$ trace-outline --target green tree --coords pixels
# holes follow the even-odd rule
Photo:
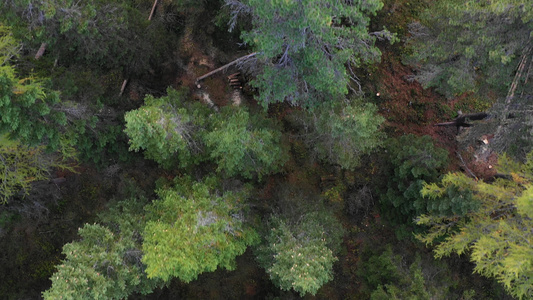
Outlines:
[[[306,132],[304,137],[310,149],[315,152],[320,159],[332,164],[340,165],[342,168],[352,170],[359,165],[361,156],[380,146],[385,135],[380,131],[380,127],[384,120],[377,112],[377,107],[370,103],[362,103],[358,100],[353,100],[347,103],[343,102],[325,103],[320,106],[316,111],[312,111],[308,113],[311,117],[311,121],[310,132]]]
[[[520,299],[530,299],[533,295],[533,249],[530,244],[533,234],[531,230],[533,226],[533,152],[529,152],[526,163],[522,164],[514,162],[504,156],[500,157],[498,171],[503,175],[492,183],[488,183],[470,178],[460,173],[449,173],[438,183],[426,184],[421,192],[425,197],[430,198],[446,197],[446,190],[452,186],[460,190],[471,191],[474,199],[478,203],[478,207],[470,210],[464,215],[443,216],[436,214],[422,215],[417,220],[417,224],[429,226],[430,230],[427,234],[417,235],[419,239],[427,244],[435,244],[435,258],[448,256],[453,253],[462,254],[469,253],[471,261],[475,264],[474,271],[485,276],[494,278],[503,284],[510,294]]]
[[[269,226],[270,230],[266,237],[265,243],[258,248],[258,261],[265,269],[274,283],[283,290],[288,290],[292,289],[302,296],[308,293],[315,295],[321,286],[333,279],[333,264],[339,259],[335,256],[339,249],[343,233],[342,226],[331,212],[324,210],[306,213],[297,218],[295,215],[290,218],[275,215],[271,217]],[[297,219],[296,221],[290,219]]]
[[[51,153],[47,153],[44,146],[28,147],[16,141],[10,140],[4,136],[0,136],[0,204],[5,204],[14,196],[21,192],[26,195],[31,191],[32,182],[48,179],[50,173],[53,168],[69,169],[70,171],[74,171],[73,167],[68,164],[68,162],[60,158],[58,154]]]
[[[239,175],[248,178],[252,178],[256,175],[260,178],[265,175],[279,171],[287,159],[286,151],[281,146],[281,133],[270,120],[264,117],[261,112],[251,115],[245,107],[223,107],[221,112],[212,119],[212,130],[205,135],[205,143],[207,146],[210,157],[218,163],[218,171],[224,171],[227,176],[235,176]]]
[[[286,101],[295,104],[302,104],[311,108],[322,102],[340,99],[348,93],[350,80],[358,84],[358,79],[351,71],[351,67],[358,67],[365,63],[374,61],[379,58],[380,52],[374,44],[376,38],[392,38],[387,31],[368,33],[368,27],[370,20],[369,16],[373,15],[384,5],[378,0],[360,2],[323,0],[298,1],[226,0],[226,4],[232,13],[229,29],[233,29],[239,16],[244,15],[251,17],[253,29],[242,33],[242,39],[258,52],[258,58],[262,69],[251,84],[260,89],[259,99],[265,108],[269,103]]]
[[[404,224],[410,224],[413,218],[421,214],[434,210],[438,210],[442,207],[443,211],[450,209],[441,201],[428,201],[428,199],[423,198],[420,192],[425,182],[432,182],[437,181],[441,171],[447,164],[447,151],[434,146],[432,139],[428,136],[417,137],[411,134],[390,140],[386,148],[388,153],[391,168],[387,188],[387,192],[380,197],[380,203],[384,206],[383,213],[389,214],[390,218]]]
[[[16,55],[16,42],[12,36],[10,29],[0,25],[0,134],[8,134],[8,138],[21,140],[23,143],[34,145],[43,142],[49,145],[50,148],[55,149],[59,148],[61,139],[60,137],[59,128],[66,124],[66,118],[64,114],[53,110],[52,107],[59,103],[59,94],[47,88],[48,81],[32,77],[22,78],[18,78],[14,69],[9,63]]]
[[[206,106],[196,102],[186,101],[186,92],[169,89],[167,96],[159,98],[147,96],[145,100],[145,105],[138,109],[125,113],[126,133],[130,139],[130,150],[137,151],[144,148],[146,157],[154,160],[166,168],[179,167],[186,167],[195,165],[207,159],[211,159],[219,165],[217,171],[224,172],[228,176],[240,175],[246,178],[261,177],[272,172],[278,172],[286,159],[286,151],[281,146],[281,134],[272,121],[263,116],[261,112],[250,114],[246,107],[223,107],[218,114],[210,110]]]
[[[453,0],[445,1],[431,1],[425,12],[421,15],[421,22],[412,24],[410,32],[413,38],[410,42],[413,53],[406,61],[422,66],[415,77],[426,87],[436,87],[439,92],[449,97],[468,91],[486,90],[487,87],[505,93],[509,88],[518,66],[524,59],[531,60],[533,43],[531,36],[533,28],[533,7],[516,0],[469,1]]]
[[[160,199],[148,206],[148,220],[143,235],[143,249],[144,255],[142,261],[147,265],[146,272],[149,278],[157,278],[167,281],[175,277],[185,282],[190,282],[203,272],[211,272],[220,267],[230,270],[235,269],[235,257],[244,253],[248,246],[258,243],[258,235],[246,222],[243,211],[244,207],[244,202],[249,195],[246,190],[233,192],[220,190],[216,178],[212,177],[206,178],[200,182],[193,182],[189,177],[176,179],[172,186],[158,189],[157,193]]]
[[[164,167],[169,168],[177,165],[185,167],[198,162],[203,158],[200,154],[205,150],[202,142],[201,131],[205,129],[209,112],[207,108],[199,103],[185,102],[186,90],[179,91],[168,89],[168,96],[158,98],[148,95],[145,99],[145,105],[138,109],[125,113],[126,128],[125,132],[129,136],[130,150],[138,151],[144,149],[145,156],[156,161]]]
[[[146,267],[142,262],[141,242],[140,235],[145,224],[143,207],[147,202],[145,198],[132,198],[117,203],[99,218],[102,224],[86,224],[78,231],[81,239],[67,244],[63,247],[63,253],[66,257],[51,277],[52,287],[43,293],[43,299],[124,299],[133,293],[149,294],[156,286],[161,285],[161,281],[147,278],[144,271]]]

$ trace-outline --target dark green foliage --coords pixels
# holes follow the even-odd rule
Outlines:
[[[338,100],[348,93],[348,86],[351,80],[357,81],[351,73],[346,70],[346,63],[357,67],[364,63],[375,61],[380,55],[380,51],[373,45],[376,37],[382,38],[390,35],[386,32],[368,33],[369,17],[377,12],[384,5],[378,0],[353,3],[355,2],[323,0],[301,1],[226,0],[233,18],[229,28],[233,28],[238,15],[250,15],[254,29],[242,34],[243,40],[254,47],[259,52],[258,58],[262,66],[261,72],[251,83],[260,90],[260,101],[265,108],[270,103],[287,101],[291,103],[312,107],[326,101]]]
[[[133,198],[118,203],[101,217],[103,224],[87,224],[79,230],[80,240],[65,245],[63,249],[66,258],[51,278],[53,287],[43,293],[44,299],[123,299],[134,293],[148,294],[161,282],[147,278],[144,272],[145,266],[142,262],[141,242],[140,235],[144,226],[143,207],[147,200]]]
[[[445,0],[447,1],[433,1],[422,15],[422,23],[416,23],[411,25],[412,40],[410,41],[413,54],[407,61],[419,64],[421,68],[416,77],[425,87],[436,87],[438,91],[448,97],[452,97],[463,92],[479,90],[480,86],[486,91],[486,87],[505,93],[511,84],[513,76],[525,50],[531,45],[531,33],[533,29],[533,6],[511,0],[483,1]]]
[[[384,120],[377,112],[377,107],[370,103],[363,103],[358,99],[353,99],[350,101],[345,101],[329,103],[325,103],[319,107],[316,111],[309,112],[311,126],[306,127],[312,130],[306,133],[304,137],[310,149],[316,153],[319,158],[331,164],[340,165],[342,168],[352,170],[359,165],[361,156],[369,153],[381,144],[385,136],[379,129]]]
[[[149,278],[159,278],[166,282],[175,277],[186,282],[196,279],[199,274],[214,271],[219,267],[231,270],[235,269],[235,257],[244,253],[248,246],[258,243],[258,235],[246,222],[244,214],[244,202],[248,196],[248,192],[244,190],[234,192],[220,190],[218,181],[214,177],[206,178],[201,182],[194,182],[188,177],[176,179],[172,186],[160,188],[156,191],[160,199],[153,202],[148,208],[148,220],[143,235],[143,261],[147,266],[146,272]]]
[[[433,266],[426,262],[423,264],[420,256],[417,252],[414,259],[394,253],[390,244],[384,249],[374,249],[368,248],[363,251],[358,268],[357,275],[363,279],[362,291],[364,295],[370,299],[380,300],[391,299],[447,299],[453,296],[449,294],[449,280],[445,266]],[[435,272],[431,276],[427,272]],[[441,275],[435,276],[443,271]]]
[[[390,215],[389,217],[401,223],[410,224],[413,218],[425,212],[442,209],[442,214],[450,210],[448,206],[437,202],[433,203],[423,198],[420,192],[425,182],[433,182],[437,180],[440,174],[439,171],[443,169],[447,164],[447,152],[446,150],[435,147],[430,136],[417,137],[413,135],[400,136],[402,137],[389,140],[387,147],[388,156],[390,161],[391,167],[388,183],[387,192],[381,196],[380,201],[384,208],[383,212]],[[457,208],[451,208],[453,211]]]
[[[379,284],[376,290],[371,294],[370,299],[373,300],[388,300],[392,299],[399,300],[403,299],[422,300],[426,300],[435,299],[435,295],[431,295],[428,291],[420,266],[420,258],[418,255],[417,258],[409,268],[408,274],[403,274],[399,279],[399,281],[389,282],[389,284]]]
[[[390,246],[380,255],[373,255],[367,258],[363,255],[360,266],[358,269],[358,275],[364,279],[366,284],[370,290],[376,289],[381,285],[389,284],[400,280],[401,276],[397,269],[396,263],[398,262],[399,256],[393,254],[391,247]]]

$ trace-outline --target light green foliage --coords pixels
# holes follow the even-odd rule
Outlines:
[[[20,47],[16,40],[13,38],[12,33],[9,27],[3,26],[0,22],[0,67],[9,61],[13,56],[17,55],[18,51]]]
[[[237,17],[242,14],[251,16],[253,29],[242,34],[243,40],[259,51],[258,58],[264,67],[252,84],[260,89],[260,98],[262,105],[266,107],[269,103],[286,101],[311,107],[325,101],[337,100],[347,94],[350,78],[354,80],[353,74],[347,72],[345,65],[350,64],[356,68],[364,63],[375,61],[380,55],[380,51],[374,45],[375,37],[391,37],[387,31],[368,33],[369,17],[377,12],[384,5],[378,0],[373,0],[361,2],[345,1],[319,0],[300,1],[226,0],[233,17],[229,27],[234,28]]]
[[[317,152],[318,157],[330,163],[339,165],[343,168],[352,170],[359,165],[361,156],[368,153],[381,144],[384,137],[384,133],[380,132],[380,127],[384,120],[377,112],[377,107],[369,103],[360,103],[360,101],[351,101],[347,103],[343,102],[326,103],[317,110],[310,113],[313,119],[315,133],[310,135],[310,138],[307,138],[310,148]]]
[[[210,158],[218,164],[218,172],[224,172],[228,176],[240,175],[246,178],[261,177],[270,173],[279,171],[287,157],[286,151],[281,147],[281,134],[272,121],[263,116],[261,112],[251,115],[245,107],[224,107],[219,114],[209,110],[205,105],[185,101],[185,91],[176,91],[169,88],[167,97],[155,98],[151,96],[146,97],[144,106],[125,115],[126,125],[125,133],[130,137],[130,150],[136,150],[145,149],[146,157],[154,160],[166,168],[191,166]]]
[[[413,55],[407,60],[412,63],[421,63],[422,67],[416,78],[426,87],[436,87],[438,91],[449,97],[465,92],[478,90],[480,84],[505,93],[509,87],[524,50],[531,46],[531,35],[533,28],[533,6],[526,4],[522,1],[510,0],[476,1],[472,0],[448,0],[444,1],[431,1],[429,6],[422,16],[422,24],[413,24],[411,30],[414,39],[411,40]]]
[[[209,121],[213,123],[212,129],[205,137],[205,144],[207,145],[210,157],[218,163],[218,171],[224,171],[227,176],[242,176],[246,178],[253,178],[255,174],[260,178],[265,175],[279,171],[281,167],[287,159],[287,154],[281,146],[281,132],[275,128],[270,120],[266,119],[261,113],[251,115],[245,107],[224,107],[219,114]]]
[[[447,163],[447,151],[434,146],[432,139],[429,136],[417,137],[411,134],[390,140],[387,149],[393,173],[390,175],[387,192],[380,197],[380,202],[387,207],[385,211],[390,213],[392,217],[404,223],[410,223],[415,216],[434,210],[446,212],[450,209],[448,204],[440,203],[439,198],[432,202],[427,199],[423,198],[420,192],[425,182],[432,182],[437,180],[439,176],[439,171],[443,169]]]
[[[31,77],[20,79],[15,74],[15,69],[8,64],[10,58],[14,55],[13,50],[15,43],[10,34],[10,30],[4,27],[0,27],[0,47],[0,58],[4,58],[0,65],[0,134],[8,133],[10,138],[22,140],[22,142],[34,145],[41,142],[46,142],[50,148],[55,149],[59,147],[60,138],[57,126],[66,124],[66,119],[64,113],[54,111],[50,108],[59,102],[59,96],[57,92],[51,91],[46,88],[46,81]]]
[[[167,281],[175,277],[186,282],[196,279],[198,275],[204,272],[211,272],[220,267],[230,270],[235,269],[235,257],[244,253],[247,247],[256,244],[258,240],[258,235],[251,227],[246,224],[243,212],[243,203],[248,196],[247,191],[221,191],[214,177],[207,178],[200,182],[194,182],[188,177],[175,180],[174,186],[161,188],[156,191],[160,199],[153,202],[149,207],[148,221],[143,234],[143,250],[144,254],[143,261],[147,266],[146,271],[149,278],[158,278]]]
[[[130,150],[138,151],[144,148],[146,157],[154,160],[166,168],[170,168],[176,165],[184,167],[202,160],[200,155],[203,149],[200,132],[206,126],[209,110],[198,103],[185,103],[186,92],[168,89],[168,95],[157,99],[150,95],[145,98],[145,105],[138,109],[125,113],[126,126],[125,133],[129,136]]]
[[[143,206],[147,200],[133,198],[120,202],[103,215],[100,219],[107,225],[95,224],[87,224],[78,230],[81,240],[64,245],[63,252],[66,257],[51,278],[53,287],[43,293],[44,299],[92,299],[124,299],[133,293],[148,294],[161,282],[146,278],[144,271],[145,267],[141,260],[142,254],[140,248],[140,233],[144,225]]]
[[[533,226],[532,218],[533,174],[533,151],[528,156],[528,161],[524,164],[519,164],[510,160],[505,156],[500,157],[498,171],[508,177],[498,179],[491,183],[477,181],[462,174],[452,173],[446,175],[440,183],[429,184],[424,187],[423,194],[429,196],[440,197],[448,187],[454,186],[461,190],[470,190],[475,201],[479,202],[479,208],[470,210],[465,216],[453,216],[423,215],[418,218],[417,223],[429,226],[430,230],[427,234],[419,235],[419,239],[427,244],[437,243],[434,256],[438,258],[455,253],[459,254],[470,253],[470,260],[476,264],[474,271],[488,277],[493,277],[503,284],[510,294],[520,299],[530,299],[533,295],[533,249],[530,244],[533,234],[531,230]]]
[[[20,191],[27,195],[30,191],[32,182],[42,180],[46,180],[52,168],[58,168],[67,169],[74,171],[72,167],[66,162],[58,158],[57,155],[45,152],[44,146],[31,147],[25,146],[16,141],[13,141],[4,136],[0,136],[0,204],[6,204],[8,200]]]
[[[304,214],[296,222],[277,216],[272,217],[270,223],[270,231],[267,235],[265,244],[258,249],[258,259],[261,265],[265,268],[271,279],[277,286],[284,290],[292,289],[302,296],[308,293],[315,295],[321,286],[333,279],[333,263],[338,260],[336,256],[342,238],[343,228],[330,211],[318,211]]]

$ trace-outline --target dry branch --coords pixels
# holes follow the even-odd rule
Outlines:
[[[35,57],[36,60],[40,59],[40,58],[44,53],[46,49],[47,45],[47,43],[42,43],[40,47],[35,56]]]
[[[250,58],[255,56],[258,53],[256,52],[249,54],[239,58],[225,65],[199,77],[196,80],[196,85],[199,86],[199,81],[200,81],[216,73],[224,70],[231,66]]]
[[[159,0],[155,0],[152,7],[150,14],[148,18],[148,19],[150,22],[152,18],[156,8],[158,1]]]

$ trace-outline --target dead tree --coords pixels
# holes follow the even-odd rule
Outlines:
[[[467,122],[473,121],[482,120],[488,117],[490,115],[482,111],[482,113],[464,114],[460,114],[457,118],[450,122],[446,122],[434,124],[434,126],[455,126],[458,131],[460,127],[471,127],[472,125],[473,124]]]

